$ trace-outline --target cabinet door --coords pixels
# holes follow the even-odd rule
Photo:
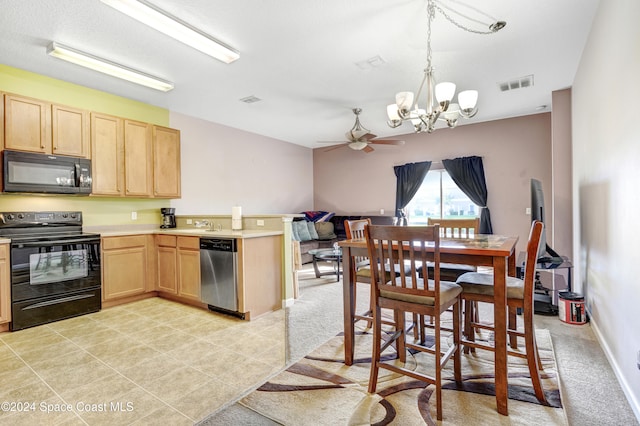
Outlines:
[[[10,299],[10,282],[9,251],[7,243],[0,246],[0,324],[9,322],[11,319],[10,306],[11,308]]]
[[[89,145],[89,115],[88,111],[53,104],[52,109],[52,150],[53,154],[90,158]]]
[[[124,148],[125,170],[125,195],[129,196],[152,197],[152,159],[151,136],[151,125],[147,123],[139,122],[128,120],[124,120]]]
[[[106,115],[91,113],[91,140],[92,162],[92,195],[97,195],[120,196],[124,195],[124,163],[123,158],[124,154],[123,137],[123,122],[121,118]]]
[[[103,263],[102,261],[103,279],[102,288],[104,301],[145,293],[147,286],[147,245],[145,236],[133,236],[131,237],[114,237],[102,239]]]
[[[199,237],[178,237],[178,295],[195,300],[200,301],[200,286],[201,282],[200,271],[200,262]]]
[[[176,237],[174,236],[162,235],[156,235],[157,249],[157,258],[158,290],[161,291],[173,294],[177,293],[178,270],[177,265],[177,258]]]
[[[51,153],[51,104],[38,100],[7,94],[6,93],[4,98],[5,104],[5,148],[26,151],[46,153]]]
[[[180,134],[179,130],[157,126],[153,126],[153,145],[154,197],[179,198],[181,194],[180,167]]]

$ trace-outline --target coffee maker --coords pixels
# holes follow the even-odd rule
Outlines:
[[[162,219],[162,223],[160,227],[164,229],[169,228],[176,228],[175,208],[161,208]]]

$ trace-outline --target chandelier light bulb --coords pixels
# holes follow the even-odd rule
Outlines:
[[[401,120],[401,119],[398,113],[398,106],[395,104],[391,104],[387,106],[387,115],[389,119],[390,120],[394,121]]]
[[[413,92],[400,92],[396,94],[396,104],[398,108],[401,112],[405,112],[410,110],[413,105],[414,101],[414,96]]]
[[[456,87],[455,83],[449,82],[443,82],[436,85],[435,90],[435,94],[436,98],[439,103],[446,102],[451,102],[455,94]]]
[[[415,108],[417,109],[412,110],[410,114],[410,118],[412,123],[414,126],[419,125],[422,121],[420,117],[425,115],[427,110],[423,109]]]
[[[477,103],[478,97],[478,92],[475,90],[466,90],[458,94],[458,100],[460,107],[463,111],[472,110],[474,109]]]

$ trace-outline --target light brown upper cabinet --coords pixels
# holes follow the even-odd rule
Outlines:
[[[4,148],[15,150],[90,158],[89,141],[89,112],[85,110],[64,106],[26,97],[9,94],[4,94],[5,123],[4,136]]]
[[[92,177],[93,181],[92,190],[92,195],[120,196],[124,195],[124,144],[123,119],[108,115],[96,113],[91,113],[91,140],[92,162]]]
[[[89,132],[90,126],[89,124],[90,116],[88,111],[54,104],[52,106],[52,154],[71,156],[87,158],[91,158],[89,146]]]
[[[154,196],[165,198],[179,198],[181,195],[181,183],[180,178],[181,174],[180,159],[180,134],[179,130],[157,126],[153,126],[153,146]]]
[[[24,151],[39,152],[44,153],[51,152],[51,104],[43,101],[9,94],[4,94],[5,124],[5,133],[4,148]]]
[[[152,196],[153,163],[152,160],[152,137],[151,124],[129,120],[124,120],[124,152],[125,174],[125,192],[127,196],[148,197]]]

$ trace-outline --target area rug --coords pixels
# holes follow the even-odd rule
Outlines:
[[[560,399],[557,371],[549,330],[538,330],[536,336],[543,365],[542,378],[548,406],[541,405],[535,398],[525,359],[509,357],[509,417],[497,414],[494,387],[493,353],[481,350],[462,356],[463,383],[460,387],[453,379],[453,360],[449,362],[443,376],[443,422],[436,422],[434,386],[381,369],[376,394],[367,393],[371,355],[372,333],[363,327],[357,327],[355,363],[351,367],[344,364],[343,335],[336,336],[241,400],[242,405],[278,423],[286,425],[419,425],[423,424],[464,425],[495,425],[499,424],[520,425],[542,424],[547,425],[564,425],[568,424]],[[430,371],[433,357],[422,353],[408,355],[406,365],[413,369]],[[389,360],[396,358],[392,347],[382,355]],[[491,334],[479,337],[491,341]]]

